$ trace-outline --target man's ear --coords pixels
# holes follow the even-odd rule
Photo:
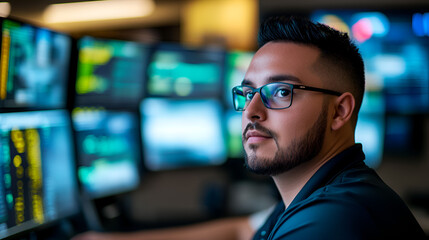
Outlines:
[[[343,126],[351,119],[355,106],[355,99],[354,97],[351,93],[347,92],[345,93],[344,93],[336,99],[335,104],[335,112],[331,127],[331,129],[335,131],[339,129]]]

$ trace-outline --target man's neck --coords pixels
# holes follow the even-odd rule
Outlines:
[[[313,159],[302,164],[288,171],[278,175],[272,177],[279,191],[286,208],[288,207],[304,186],[315,173],[327,162],[335,156],[350,146],[343,145],[342,147],[335,147],[324,153],[323,154],[323,150],[318,156]]]
[[[296,196],[301,190],[308,181],[325,162],[330,159],[326,159],[324,162],[320,161],[315,164],[308,164],[313,161],[311,161],[300,165],[292,169],[287,172],[274,176],[273,179],[279,191],[286,208],[288,207]]]

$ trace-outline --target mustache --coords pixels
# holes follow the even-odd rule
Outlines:
[[[270,130],[269,129],[264,127],[257,122],[253,122],[255,123],[248,123],[244,130],[242,134],[242,139],[245,139],[245,137],[248,131],[251,130],[256,130],[262,132],[275,139],[276,139],[276,134],[275,134]]]

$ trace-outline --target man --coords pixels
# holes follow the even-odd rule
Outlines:
[[[364,91],[364,67],[362,59],[355,45],[349,41],[347,34],[341,33],[321,24],[315,24],[307,20],[298,18],[276,17],[267,20],[261,28],[258,37],[260,47],[252,60],[241,86],[235,87],[233,91],[235,109],[242,112],[243,145],[246,153],[246,161],[248,168],[255,172],[272,176],[283,200],[253,239],[424,239],[423,231],[403,201],[379,178],[375,172],[364,164],[364,155],[360,144],[355,144],[354,132]]]
[[[378,177],[376,173],[364,164],[364,156],[361,145],[355,144],[354,133],[364,90],[364,65],[358,50],[346,35],[321,24],[315,24],[305,19],[290,17],[275,17],[267,20],[261,27],[258,38],[260,47],[251,62],[242,84],[233,89],[234,106],[237,111],[242,111],[243,144],[246,154],[246,166],[254,172],[272,176],[283,200],[281,201],[252,239],[398,239],[425,239],[424,232],[402,200]],[[174,239],[181,239],[181,233],[189,235],[183,239],[206,239],[238,239],[249,234],[239,234],[237,229],[251,231],[246,218],[242,218],[237,221],[225,220],[180,230],[173,230]],[[138,239],[164,239],[162,238],[144,238],[142,232],[132,235]],[[234,233],[231,238],[227,237],[226,233]],[[165,235],[170,231],[163,231]]]

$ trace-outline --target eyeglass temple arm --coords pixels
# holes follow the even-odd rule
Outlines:
[[[294,85],[294,87],[299,88],[297,89],[312,91],[320,92],[328,94],[337,96],[341,96],[343,94],[341,93],[336,91],[325,89],[318,88],[314,87],[312,87],[301,85]]]

